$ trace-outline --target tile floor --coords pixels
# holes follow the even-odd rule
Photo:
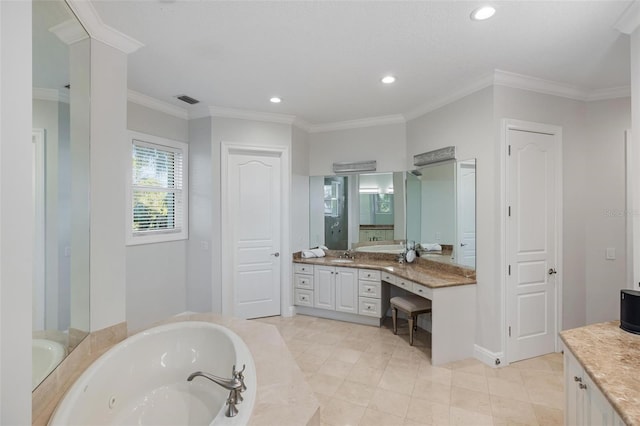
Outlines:
[[[272,317],[258,320],[276,325],[320,402],[322,424],[329,426],[356,425],[544,425],[561,425],[563,421],[564,393],[563,388],[563,363],[561,354],[551,354],[520,362],[498,369],[488,367],[473,358],[435,367],[430,364],[430,335],[419,329],[413,348],[408,345],[408,328],[405,322],[399,329],[397,337],[393,334],[389,323],[380,328],[299,315],[292,318]]]

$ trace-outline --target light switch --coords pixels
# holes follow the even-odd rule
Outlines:
[[[606,248],[606,260],[614,260],[616,259],[615,248]]]

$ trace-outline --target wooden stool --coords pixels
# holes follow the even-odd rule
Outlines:
[[[404,296],[398,296],[390,299],[391,309],[392,307],[393,333],[397,335],[397,311],[399,310],[407,314],[409,325],[409,342],[412,347],[413,343],[413,334],[415,329],[417,332],[417,315],[425,313],[430,313],[432,310],[432,305],[431,300],[415,295],[408,295]]]

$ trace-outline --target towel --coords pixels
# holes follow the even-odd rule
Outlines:
[[[301,256],[302,254],[302,258],[316,258],[325,257],[325,253],[322,249],[318,248],[314,248],[316,249],[303,250]]]
[[[428,252],[434,252],[442,251],[442,248],[440,244],[434,243],[422,243],[421,245],[424,250]]]

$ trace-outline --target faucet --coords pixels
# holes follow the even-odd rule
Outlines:
[[[353,254],[351,250],[347,250],[340,256],[341,258],[343,257],[347,259],[355,259],[355,255]]]
[[[222,378],[205,372],[199,371],[192,373],[186,380],[190,382],[196,377],[203,377],[230,391],[227,401],[227,409],[225,413],[226,417],[233,417],[237,415],[239,411],[235,406],[243,401],[241,393],[246,390],[243,373],[247,365],[243,366],[242,370],[237,371],[234,364],[232,370],[232,378],[228,379]]]

